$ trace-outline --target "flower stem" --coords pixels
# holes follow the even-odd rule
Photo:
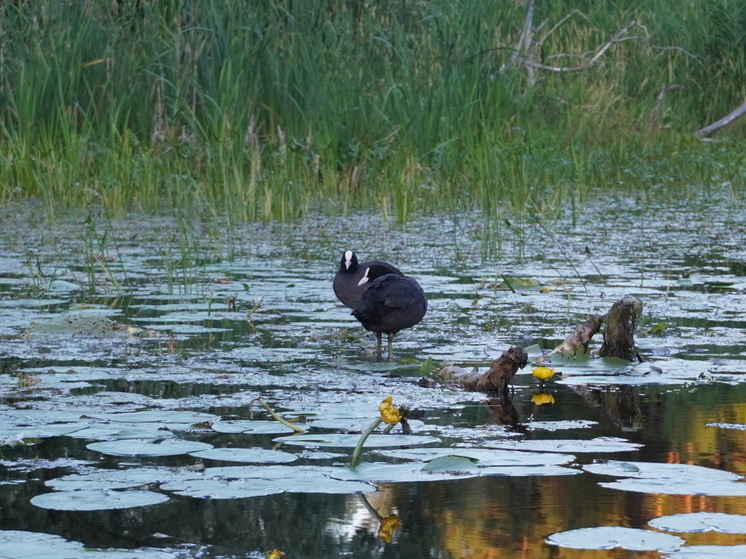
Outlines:
[[[271,408],[261,397],[255,399],[250,402],[250,405],[255,401],[260,403],[273,418],[284,425],[288,427],[297,433],[304,433],[307,431],[289,422],[282,418],[275,412]]]
[[[354,450],[350,460],[350,466],[354,468],[358,465],[361,451],[364,444],[366,440],[373,431],[382,423],[382,419],[379,417],[371,424],[361,436]]]

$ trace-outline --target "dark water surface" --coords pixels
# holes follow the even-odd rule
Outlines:
[[[746,483],[738,479],[721,489],[717,480],[726,472],[746,476],[746,211],[732,200],[711,198],[698,204],[646,206],[631,198],[586,208],[576,216],[447,216],[420,218],[404,228],[368,215],[232,227],[220,221],[180,218],[107,220],[94,213],[46,224],[33,207],[17,207],[3,215],[0,261],[0,557],[258,557],[275,548],[293,558],[632,557],[743,557],[746,521],[742,532],[654,530],[647,522],[661,516],[703,512],[746,516]],[[333,296],[331,281],[344,248],[391,261],[422,283],[431,307],[421,324],[396,336],[394,361],[378,363],[367,352],[374,342]],[[368,448],[361,460],[376,463],[386,482],[340,482],[353,449],[319,441],[302,446],[281,438],[290,432],[256,433],[237,421],[269,423],[271,416],[253,400],[260,397],[285,418],[303,416],[310,435],[360,434],[378,415],[378,403],[387,396],[413,409],[412,437],[404,450]],[[614,301],[631,293],[645,305],[637,340],[643,364],[551,358],[558,373],[542,390],[530,373],[537,360],[593,313],[605,313]],[[418,384],[449,363],[482,370],[511,345],[526,346],[533,361],[516,376],[512,407],[437,379],[434,388]],[[683,544],[663,552],[551,546],[546,538],[566,530],[624,526],[680,537]],[[517,464],[491,467],[481,458],[429,474],[393,473],[397,464],[413,463],[407,449],[435,448],[503,453]],[[190,449],[160,457],[130,451],[133,440],[161,446],[190,441],[217,449],[252,449],[254,456],[231,461]],[[631,473],[639,462],[651,464],[655,485],[594,471],[583,467],[610,461]],[[704,466],[690,475],[701,484],[689,490],[689,470],[664,473],[665,463]],[[157,501],[94,506],[123,495]],[[112,329],[109,320],[144,331],[136,335]],[[110,475],[140,476],[116,485]],[[77,501],[92,491],[94,505]],[[35,547],[45,534],[61,536]],[[60,494],[60,502],[37,499]],[[600,348],[600,333],[590,347]]]

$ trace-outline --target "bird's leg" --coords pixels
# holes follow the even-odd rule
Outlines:
[[[388,343],[388,360],[390,361],[392,358],[392,345],[394,334],[389,333],[388,335],[387,333]]]
[[[376,333],[377,343],[377,351],[376,349],[377,359],[380,361],[382,358],[382,333],[378,332]]]

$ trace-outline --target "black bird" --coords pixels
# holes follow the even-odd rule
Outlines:
[[[388,273],[386,267],[374,264],[366,269],[359,283],[363,286],[369,284],[351,314],[368,330],[376,333],[377,341],[377,357],[381,359],[382,333],[388,334],[388,360],[392,358],[392,343],[394,335],[400,331],[418,324],[427,312],[427,300],[424,292],[416,280],[407,276]]]
[[[335,294],[340,301],[346,306],[354,309],[360,300],[362,294],[368,286],[364,282],[361,286],[360,282],[363,278],[366,269],[375,266],[379,269],[384,270],[383,274],[388,274],[403,275],[401,271],[389,263],[377,260],[359,263],[356,254],[350,250],[346,250],[342,256],[339,269],[334,278],[333,287]]]

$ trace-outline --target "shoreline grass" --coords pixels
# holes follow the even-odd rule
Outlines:
[[[135,208],[154,213],[174,208],[197,215],[224,215],[235,221],[292,220],[312,210],[339,213],[371,208],[403,223],[411,213],[482,209],[488,214],[526,205],[547,210],[622,189],[642,197],[679,197],[730,182],[734,196],[743,195],[744,155],[734,144],[746,134],[738,122],[720,133],[721,143],[702,143],[693,132],[737,107],[746,95],[746,38],[740,31],[746,24],[746,7],[737,1],[664,0],[536,3],[533,59],[545,67],[578,65],[579,56],[598,49],[634,20],[633,32],[607,49],[596,64],[580,72],[560,73],[511,65],[525,17],[525,2],[437,1],[264,2],[229,3],[183,0],[156,2],[41,1],[0,6],[0,139],[0,203],[39,196],[51,218],[58,208],[100,205],[112,216]]]

